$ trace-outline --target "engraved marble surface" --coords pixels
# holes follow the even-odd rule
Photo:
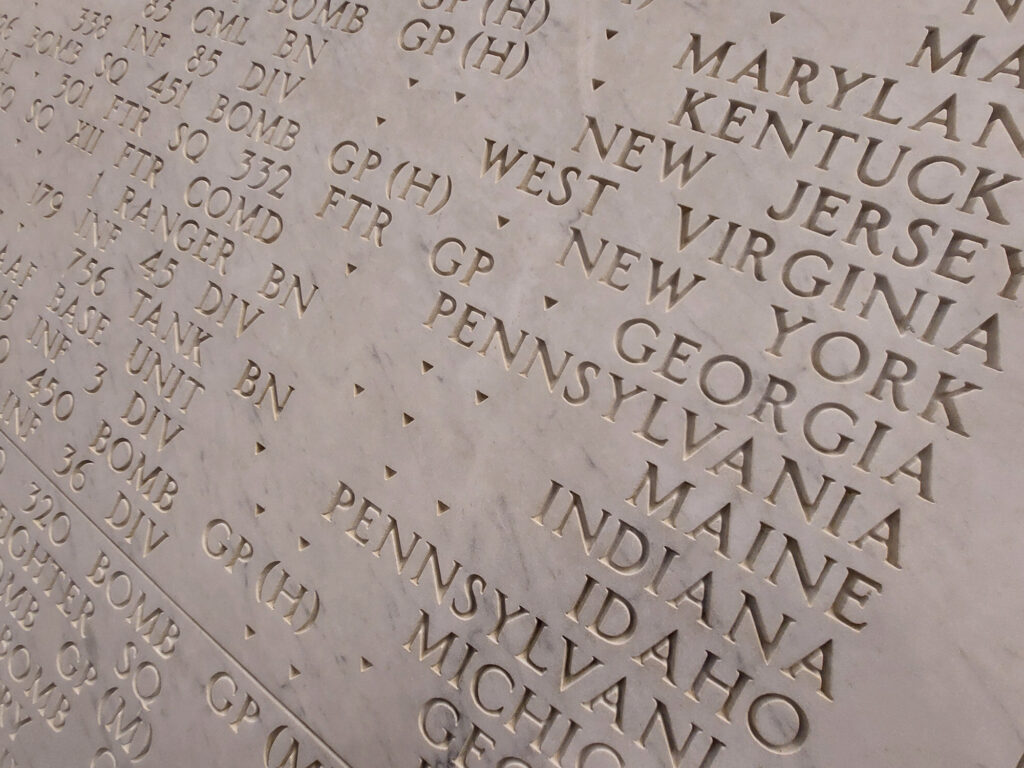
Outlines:
[[[230,767],[408,768],[1020,768],[1024,763],[1024,515],[1020,514],[1024,177],[1024,51],[1020,0],[688,2],[669,0],[187,0],[3,0],[0,4],[0,725],[0,768]]]

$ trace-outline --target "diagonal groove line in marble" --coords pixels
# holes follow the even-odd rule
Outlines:
[[[276,704],[290,716],[343,768],[355,768],[337,753],[318,733],[293,711],[226,648],[147,572],[62,489],[54,482],[36,461],[0,427],[0,433],[36,470],[45,480],[54,489],[94,528],[163,595],[166,600],[198,629],[200,633],[225,655],[232,662]]]

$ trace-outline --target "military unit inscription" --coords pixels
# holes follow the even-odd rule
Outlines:
[[[659,0],[2,0],[0,25],[0,768],[224,766],[276,768],[862,768],[1014,768],[1024,764],[1024,525],[1018,512],[1024,276],[1024,14],[1021,0],[938,0],[929,3]]]

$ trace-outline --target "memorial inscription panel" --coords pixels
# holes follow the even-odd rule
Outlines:
[[[0,15],[0,768],[220,766],[279,768],[647,768],[1020,768],[1024,763],[1024,517],[1020,513],[1024,259],[1024,15],[1021,0],[686,2],[652,0],[4,0]]]

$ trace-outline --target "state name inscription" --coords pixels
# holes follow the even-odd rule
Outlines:
[[[1020,0],[963,0],[926,4],[673,3],[668,0],[87,0],[0,1],[0,733],[0,768],[168,766],[558,768],[1019,765],[1024,676],[1010,607],[959,624],[956,613],[993,595],[1024,611],[1006,563],[1019,561],[1023,536],[1005,471],[1019,445],[1024,117]]]

